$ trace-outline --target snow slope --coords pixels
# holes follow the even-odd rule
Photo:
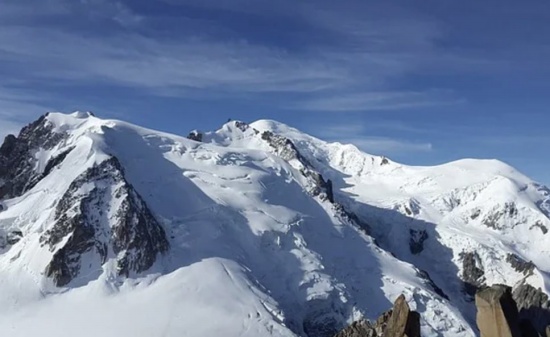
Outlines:
[[[548,237],[540,232],[548,226],[549,191],[504,164],[493,161],[463,161],[436,167],[409,167],[363,153],[351,145],[324,142],[282,124],[265,120],[250,124],[230,122],[217,131],[204,134],[200,142],[135,126],[121,121],[99,119],[88,113],[63,114],[50,112],[39,127],[62,136],[55,144],[31,149],[32,175],[39,181],[21,193],[0,199],[0,232],[7,238],[20,232],[21,239],[4,244],[0,256],[0,335],[83,336],[329,336],[360,317],[375,318],[388,309],[396,297],[404,293],[412,308],[420,312],[423,336],[475,336],[472,306],[463,290],[463,253],[476,252],[485,283],[505,282],[512,285],[523,280],[546,290]],[[70,209],[68,217],[74,219],[82,213],[82,224],[93,222],[94,234],[79,241],[82,235],[77,229],[59,234],[60,209]],[[534,262],[537,267],[527,276],[505,261],[508,253]],[[115,175],[89,175],[111,159],[116,157]],[[131,219],[121,218],[117,211],[125,201],[134,212]],[[63,273],[70,266],[66,284],[61,284],[56,263],[61,257]],[[411,240],[423,237],[423,231],[429,236],[412,251]],[[135,262],[136,268],[124,268],[128,259]],[[57,233],[49,246],[44,240]],[[337,202],[331,203],[329,185]],[[157,234],[166,235],[167,246]]]
[[[550,243],[550,211],[550,193],[547,188],[531,180],[513,168],[499,161],[466,159],[434,167],[416,167],[403,165],[382,157],[365,154],[352,145],[325,142],[276,121],[260,120],[250,125],[260,133],[270,131],[284,136],[292,141],[303,155],[326,177],[334,182],[337,202],[342,203],[370,225],[371,234],[383,247],[401,259],[410,263],[429,273],[434,282],[449,296],[470,322],[475,322],[474,306],[468,296],[464,297],[464,281],[476,283],[480,286],[500,283],[512,286],[527,283],[547,294],[550,289],[548,283]],[[250,148],[258,148],[257,142],[229,137],[224,126],[212,139],[222,145]],[[465,257],[470,254],[475,257],[476,268],[481,269],[483,276],[477,280],[467,280],[469,271]],[[534,263],[533,271],[518,270],[510,262],[512,257],[524,263]],[[418,245],[413,249],[411,242],[420,240],[421,252],[416,251]],[[267,149],[262,143],[259,148]]]

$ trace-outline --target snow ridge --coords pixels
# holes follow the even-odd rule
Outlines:
[[[328,337],[360,318],[375,319],[402,293],[413,310],[420,312],[423,336],[475,336],[475,322],[470,288],[501,282],[514,286],[519,298],[547,292],[550,191],[501,162],[465,160],[434,167],[412,167],[393,162],[389,158],[368,155],[351,145],[324,142],[276,121],[262,120],[250,124],[232,120],[213,132],[192,132],[187,139],[114,120],[103,120],[90,113],[79,112],[68,115],[51,112],[4,142],[0,150],[0,286],[7,291],[0,295],[0,334],[59,336],[132,336],[138,334],[172,336],[191,335]],[[60,315],[69,323],[61,327],[51,323]],[[93,327],[84,332],[77,327],[84,322]],[[533,303],[521,301],[527,309]]]

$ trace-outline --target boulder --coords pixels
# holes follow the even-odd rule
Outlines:
[[[521,337],[519,326],[519,316],[517,306],[512,296],[512,292],[510,287],[503,285],[494,285],[494,286],[478,291],[475,298],[477,310],[477,324],[480,331],[481,337]]]

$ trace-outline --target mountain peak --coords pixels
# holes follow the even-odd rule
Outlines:
[[[182,330],[196,335],[228,335],[256,337],[332,336],[353,320],[377,318],[402,293],[411,309],[420,312],[423,335],[474,337],[475,318],[471,292],[494,283],[523,286],[515,291],[525,309],[536,306],[546,318],[550,245],[550,191],[499,162],[468,160],[432,167],[407,166],[361,152],[356,146],[325,142],[277,121],[263,119],[255,122],[230,121],[214,132],[193,132],[188,139],[112,120],[102,120],[87,113],[50,113],[25,127],[17,137],[12,136],[0,148],[0,282],[7,291],[0,293],[0,315],[27,336],[29,323],[19,317],[32,317],[41,330],[52,330],[50,314],[42,303],[61,308],[86,299],[102,310],[80,317],[80,310],[63,310],[65,319],[102,317],[93,327],[103,328],[102,322],[120,321],[122,312],[130,311],[140,317],[163,317],[158,320],[135,320],[136,332],[155,326],[151,334],[181,335]],[[183,313],[176,321],[165,322],[176,311]]]

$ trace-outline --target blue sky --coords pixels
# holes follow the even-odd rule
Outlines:
[[[354,143],[369,153],[383,154],[406,164],[431,165],[465,157],[502,159],[542,183],[550,183],[550,1],[473,0],[369,1],[159,0],[155,1],[59,0],[7,0],[0,3],[0,135],[12,132],[46,111],[91,110],[101,117],[123,119],[145,126],[181,134],[196,128],[207,130],[216,129],[229,118],[251,121],[262,118],[276,119],[324,139]]]

